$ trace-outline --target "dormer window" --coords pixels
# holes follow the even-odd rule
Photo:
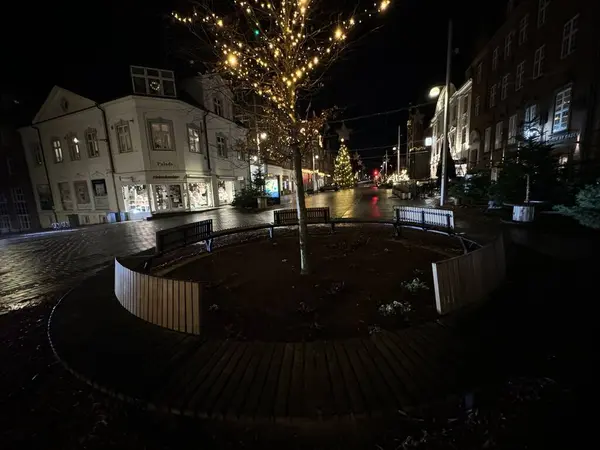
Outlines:
[[[155,69],[135,66],[130,66],[134,94],[172,97],[176,97],[176,93],[174,72],[170,70]]]

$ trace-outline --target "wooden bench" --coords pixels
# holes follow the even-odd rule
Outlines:
[[[269,231],[271,239],[273,236],[273,229],[277,226],[289,226],[298,225],[298,214],[297,209],[284,209],[274,211],[274,219]],[[330,215],[330,211],[328,207],[321,207],[317,208],[307,208],[307,224],[325,224],[329,223],[333,225]]]
[[[394,208],[395,218],[395,222],[399,224],[403,223],[420,225],[419,226],[424,229],[431,228],[440,228],[449,233],[453,232],[454,228],[454,220],[453,211],[433,208],[402,206],[398,206]]]
[[[206,242],[208,252],[212,249],[213,225],[212,219],[211,219],[162,230],[156,232],[156,254],[158,255],[187,246],[187,245],[202,242]]]

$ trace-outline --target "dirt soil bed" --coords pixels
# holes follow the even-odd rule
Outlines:
[[[343,228],[332,235],[322,231],[311,234],[309,248],[312,271],[310,275],[300,276],[298,241],[296,236],[279,236],[273,241],[267,240],[225,247],[174,270],[167,277],[203,282],[203,333],[212,337],[291,342],[364,336],[382,329],[398,329],[433,319],[436,315],[431,263],[462,253],[458,242],[448,237],[410,231],[405,233],[403,239],[394,239],[391,229],[382,227]]]

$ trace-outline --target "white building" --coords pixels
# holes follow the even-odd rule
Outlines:
[[[470,141],[471,96],[472,80],[470,79],[458,90],[450,83],[448,135],[451,156],[455,163],[457,176],[464,176],[469,168],[475,166],[479,157],[477,149],[471,148]],[[446,89],[443,88],[438,98],[434,117],[431,122],[433,143],[431,152],[430,173],[432,178],[436,178],[438,166],[440,162],[443,146],[444,111],[445,105]]]
[[[75,215],[81,224],[97,223],[112,220],[141,218],[154,214],[182,211],[194,211],[231,203],[237,190],[242,189],[249,178],[248,156],[234,151],[236,141],[243,138],[248,130],[234,122],[232,96],[225,84],[216,76],[203,75],[187,80],[180,85],[187,101],[178,99],[172,71],[131,67],[133,94],[100,104],[94,101],[57,86],[53,88],[30,126],[20,129],[42,227],[48,227],[54,222],[68,221]]]

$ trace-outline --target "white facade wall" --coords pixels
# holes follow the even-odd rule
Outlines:
[[[472,151],[470,141],[471,97],[472,80],[468,80],[457,92],[451,84],[449,106],[448,136],[450,147],[450,153],[456,164],[457,176],[464,176],[470,163],[476,163],[478,156],[476,151]],[[431,123],[433,143],[431,154],[430,167],[431,178],[436,178],[438,166],[440,162],[443,146],[443,135],[445,100],[446,92],[444,88],[439,97],[434,118]]]
[[[69,215],[78,215],[81,223],[97,223],[112,217],[111,213],[129,212],[132,219],[156,213],[195,210],[229,203],[249,178],[249,164],[246,158],[240,160],[234,148],[236,140],[243,138],[246,130],[228,118],[176,99],[136,96],[129,96],[99,105],[106,113],[107,137],[102,112],[92,101],[60,88],[54,88],[34,121],[34,125],[20,129],[42,226],[47,228],[54,222],[67,221]],[[167,124],[171,132],[172,150],[154,150],[150,127],[151,120]],[[128,124],[131,143],[130,151],[120,152],[116,129],[119,124]],[[43,209],[38,192],[38,185],[50,185],[55,211]],[[85,134],[87,129],[96,129],[99,157],[90,157],[87,152]],[[188,124],[200,130],[200,153],[191,152],[188,137]],[[74,136],[79,140],[80,160],[70,159],[68,144]],[[51,143],[56,137],[61,143],[63,162],[56,162]],[[226,116],[232,117],[233,109],[230,98],[223,96],[221,109]],[[217,136],[225,137],[227,155],[218,155]],[[43,150],[45,164],[38,164],[34,149],[38,142]],[[98,198],[97,194],[99,180],[105,180],[106,197]],[[65,201],[64,186],[69,187],[71,193]],[[109,156],[109,143],[114,165],[114,174]],[[87,185],[88,196],[83,193],[83,181]],[[133,196],[138,207],[131,209]],[[41,140],[33,126],[40,128]]]

